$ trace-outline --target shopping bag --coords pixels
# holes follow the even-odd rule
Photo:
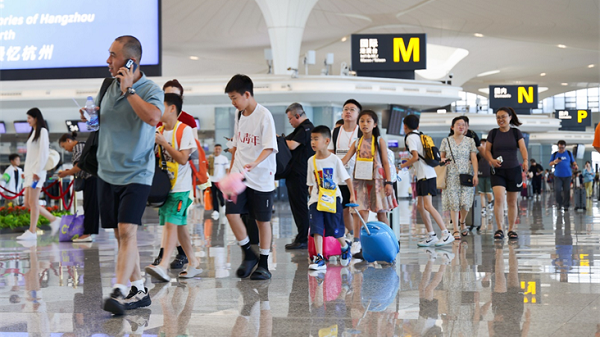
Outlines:
[[[446,188],[447,168],[445,165],[443,166],[435,166],[434,168],[436,172],[437,177],[436,184],[437,189],[438,189],[442,190]]]
[[[84,234],[84,215],[77,215],[77,213],[73,215],[63,215],[61,219],[61,225],[59,233],[59,242],[70,242]]]
[[[208,188],[204,190],[204,209],[207,211],[213,210],[213,205],[211,189],[209,188]]]

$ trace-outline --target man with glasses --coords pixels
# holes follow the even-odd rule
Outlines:
[[[570,188],[572,173],[571,166],[575,162],[572,153],[566,149],[566,142],[563,140],[559,140],[557,144],[558,148],[558,151],[552,154],[550,160],[549,164],[555,167],[554,176],[554,187],[556,199],[556,203],[559,210],[562,207],[564,211],[568,211],[570,206]]]

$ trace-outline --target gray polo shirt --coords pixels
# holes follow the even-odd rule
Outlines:
[[[151,185],[154,173],[155,161],[154,149],[155,139],[155,128],[141,120],[134,111],[126,98],[122,96],[119,81],[115,80],[109,87],[102,101],[100,113],[99,143],[97,155],[98,163],[98,176],[107,183],[115,185],[123,185],[134,184]],[[159,108],[162,114],[164,110],[164,93],[159,86],[149,79],[142,72],[142,77],[132,85],[136,93],[145,101]]]

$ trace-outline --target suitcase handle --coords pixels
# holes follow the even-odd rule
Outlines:
[[[358,210],[356,210],[356,207],[360,206],[359,205],[355,203],[349,203],[345,205],[351,208],[355,211],[362,223],[366,231],[369,236],[371,235],[371,233],[367,225],[364,220],[360,214]]]

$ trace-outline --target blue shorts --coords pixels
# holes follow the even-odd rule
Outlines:
[[[318,211],[316,202],[309,206],[309,226],[311,235],[317,233],[326,236],[331,236],[335,238],[339,238],[345,236],[345,227],[343,221],[343,208],[339,196],[336,200],[336,213],[333,213]]]

